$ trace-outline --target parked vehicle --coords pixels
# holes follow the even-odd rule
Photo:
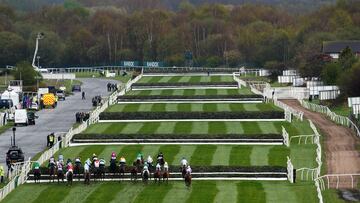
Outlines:
[[[57,90],[56,93],[56,95],[60,101],[61,98],[61,100],[65,100],[66,98],[65,91],[61,90]]]
[[[57,104],[57,100],[56,96],[52,93],[49,93],[42,95],[40,103],[41,108],[45,108],[50,106],[51,107],[56,108]]]
[[[13,103],[11,99],[0,99],[0,109],[5,109],[3,108],[7,109],[11,109],[9,108],[13,107]]]
[[[81,85],[73,85],[72,88],[72,92],[81,92]]]
[[[15,114],[14,125],[16,126],[20,124],[22,124],[26,126],[30,123],[28,121],[28,117],[27,110],[25,109],[17,109],[16,111],[15,109]]]

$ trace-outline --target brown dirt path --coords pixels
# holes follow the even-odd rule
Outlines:
[[[327,170],[327,174],[339,174],[360,173],[360,152],[356,149],[356,145],[359,144],[360,140],[351,130],[343,126],[337,125],[330,120],[326,118],[326,116],[322,114],[313,112],[308,110],[301,106],[297,100],[283,100],[281,101],[296,109],[303,111],[305,117],[313,121],[319,130],[320,129],[322,134],[325,138],[325,153]]]

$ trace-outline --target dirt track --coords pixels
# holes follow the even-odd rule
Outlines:
[[[294,100],[282,100],[283,102],[296,109],[303,111],[305,117],[313,121],[314,124],[321,130],[321,134],[325,137],[325,143],[327,174],[339,174],[360,173],[360,154],[356,148],[356,145],[359,144],[359,138],[355,137],[355,134],[349,129],[340,125],[336,125],[331,121],[324,115],[310,111],[302,107],[298,101]]]

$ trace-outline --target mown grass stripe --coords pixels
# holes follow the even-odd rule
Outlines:
[[[245,111],[244,106],[243,105],[239,105],[235,103],[230,103],[232,104],[229,104],[231,111]]]
[[[225,125],[226,123],[226,127],[227,133],[238,134],[244,134],[244,129],[241,122],[226,122]]]
[[[294,202],[298,202],[296,195],[296,194],[292,189],[293,187],[287,184],[283,184],[273,183],[263,182],[262,185],[266,194],[266,202],[277,202],[281,203]],[[310,194],[307,194],[303,196],[307,196]],[[312,201],[306,201],[309,202],[314,202]]]
[[[290,156],[290,150],[288,147],[282,146],[278,146],[270,149],[268,155],[268,164],[272,166],[286,166],[287,158],[287,156]]]
[[[181,149],[180,145],[170,145],[166,146],[162,145],[159,149],[159,152],[162,152],[164,154],[165,162],[166,160],[169,164],[174,163],[175,158],[178,153],[180,152],[180,147]],[[180,162],[180,161],[181,160],[177,161]]]
[[[69,150],[63,150],[59,152],[58,152],[53,156],[57,159],[61,152],[65,159],[71,158],[70,159],[72,160],[77,157],[80,156],[81,158],[80,153],[87,147],[85,146],[80,146],[76,147],[66,148]]]
[[[174,76],[170,77],[171,78],[167,81],[170,83],[174,83],[179,82],[182,78],[182,76]]]
[[[193,122],[176,122],[175,128],[174,129],[174,133],[185,134],[189,134],[191,132],[192,128]]]
[[[217,89],[205,89],[205,95],[217,95]]]
[[[196,181],[192,182],[192,191],[189,198],[187,199],[187,203],[207,202],[213,202],[217,193],[218,193],[218,190],[216,186],[216,182],[212,181],[213,182],[207,181]]]
[[[175,90],[168,89],[164,89],[166,90],[160,90],[160,95],[165,96],[169,96],[173,95],[174,91]]]
[[[126,126],[118,133],[129,134],[134,134],[139,132],[139,131],[145,124],[147,125],[150,123],[138,123],[134,122],[136,123],[129,123],[123,124]]]
[[[231,150],[230,159],[229,163],[231,164],[229,165],[244,166],[249,166],[250,164],[250,157],[252,149],[252,146],[233,146]]]
[[[206,95],[206,93],[205,89],[195,89],[195,95]]]
[[[198,166],[210,165],[213,159],[213,156],[215,152],[217,147],[213,145],[198,145],[195,150],[191,158],[191,162],[192,162],[194,166],[194,163]]]
[[[252,104],[243,104],[243,108],[247,111],[259,111],[259,110],[256,105]]]
[[[24,202],[29,203],[34,202],[38,199],[40,195],[44,194],[43,191],[49,188],[43,185],[26,184],[18,187],[17,188],[15,191],[10,193],[2,202],[9,203],[15,203]]]
[[[140,107],[139,106],[138,111],[143,112],[147,112],[152,111],[153,105],[154,104],[141,104],[139,105]]]
[[[226,103],[222,103],[224,104],[215,104],[217,105],[217,109],[218,111],[222,111],[225,112],[223,111],[227,112],[231,111],[230,104]]]
[[[253,182],[248,181],[244,182],[239,182],[237,185],[237,189],[238,193],[237,198],[237,202],[256,203],[262,202],[266,202],[266,194],[263,187],[261,182]]]
[[[173,165],[180,165],[180,162],[183,157],[185,157],[190,163],[191,165],[191,158],[196,148],[196,146],[194,145],[184,145],[182,146],[181,146],[179,151],[174,158],[174,160],[172,162]]]
[[[188,78],[190,78],[191,79],[187,82],[195,83],[199,83],[201,80],[201,76],[193,76]]]
[[[91,203],[104,202],[108,202],[112,201],[115,197],[118,191],[120,191],[124,188],[124,184],[120,184],[115,187],[114,188],[114,183],[110,182],[106,182],[108,183],[101,183],[99,187],[86,198],[86,202]]]
[[[272,133],[279,133],[282,131],[278,131],[277,127],[274,124],[274,122],[260,122],[262,123],[258,123],[259,125],[259,129],[260,127],[261,132]]]
[[[158,154],[160,147],[161,146],[155,146],[145,145],[142,150],[144,156],[144,160],[145,159],[150,155],[153,159],[156,158],[157,153]]]
[[[157,128],[156,133],[159,134],[171,134],[173,133],[175,128],[176,122],[161,122],[159,127]]]
[[[99,158],[104,158],[106,161],[108,165],[111,157],[111,153],[113,152],[117,153],[121,150],[123,146],[116,145],[112,145],[110,146],[106,146],[106,148],[99,154],[98,155]]]
[[[194,134],[207,134],[209,132],[208,129],[208,122],[193,122],[192,124],[191,133]]]
[[[185,186],[183,181],[180,181],[176,182],[172,182],[172,188],[167,194],[163,200],[162,203],[181,203],[186,202],[186,201],[190,195],[192,190],[192,187],[188,189],[186,186]]]
[[[172,96],[173,95],[184,95],[184,91],[186,90],[183,89],[177,89],[173,90]]]
[[[128,165],[131,165],[135,160],[138,153],[142,152],[143,146],[139,145],[126,145],[128,146],[123,146],[123,147],[119,153],[118,157],[123,156],[127,159],[126,160]]]
[[[216,195],[214,202],[219,203],[228,202],[228,203],[237,201],[237,187],[235,183],[233,182],[221,181],[217,181],[216,184],[218,191],[218,192]]]
[[[178,82],[181,83],[186,83],[190,81],[192,77],[187,76],[184,76],[180,77],[180,78]]]
[[[90,158],[91,159],[93,154],[96,154],[97,156],[102,153],[102,152],[105,148],[107,146],[101,145],[91,145],[93,146],[88,146],[81,151],[78,156],[82,158],[80,159],[84,161],[88,158]]]
[[[250,157],[250,160],[251,166],[267,166],[268,164],[268,159],[271,158],[273,158],[268,156],[269,152],[273,147],[274,146],[253,146]]]
[[[194,89],[185,89],[184,91],[183,89],[183,94],[181,95],[188,96],[194,96],[196,94],[196,90]]]
[[[227,129],[226,122],[208,122],[208,133],[211,134],[227,134]]]
[[[290,150],[290,156],[291,160],[297,160],[293,162],[295,168],[300,168],[304,167],[309,168],[313,168],[317,167],[317,164],[314,157],[316,157],[316,145],[311,145],[307,144],[307,145],[302,144],[300,145],[296,144],[292,144]]]
[[[65,203],[74,202],[78,203],[85,202],[85,200],[101,185],[99,184],[92,184],[85,186],[84,185],[82,182],[74,182],[72,186],[71,190],[67,196],[61,201],[61,203]]]
[[[170,81],[173,77],[169,77],[165,76],[166,77],[158,77],[161,79],[157,81],[160,83],[166,83]]]
[[[232,148],[232,146],[222,145],[218,145],[215,152],[214,152],[212,160],[211,165],[219,165],[228,166],[229,164],[230,156]]]
[[[177,104],[177,111],[184,112],[190,112],[191,110],[191,105],[193,104],[187,103],[179,103],[181,104]]]
[[[40,194],[38,196],[33,202],[59,202],[65,198],[69,193],[71,191],[71,187],[67,187],[63,184],[54,185],[54,184],[49,187],[48,187],[44,190],[42,190]],[[22,200],[21,202],[23,202]],[[54,195],[55,194],[57,195]]]
[[[166,109],[166,104],[158,103],[154,103],[152,106],[151,111],[154,112],[164,112]]]
[[[169,104],[164,104],[165,106],[165,110],[168,112],[174,112],[178,111],[178,104],[174,104],[168,103]]]
[[[137,197],[134,202],[143,203],[143,202],[152,203],[157,203],[162,202],[162,201],[167,194],[171,189],[172,188],[172,184],[159,184],[157,185],[149,185],[142,190],[140,194],[137,195]]]
[[[147,134],[151,134],[155,132],[156,132],[160,125],[160,122],[155,122],[153,123],[146,123],[142,126],[138,132],[138,133]]]
[[[217,109],[217,104],[215,103],[206,103],[204,104],[203,105],[203,111],[206,112],[215,112],[219,109]]]
[[[243,130],[244,128],[244,133],[247,134],[260,134],[265,132],[262,132],[259,126],[259,123],[257,122],[241,122],[242,124]]]
[[[122,183],[119,183],[125,185],[124,189],[116,193],[116,194],[111,203],[128,202],[134,202],[137,197],[142,191],[145,187],[145,185],[143,184]]]

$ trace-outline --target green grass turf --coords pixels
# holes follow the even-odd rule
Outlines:
[[[62,149],[54,156],[57,158],[59,154],[63,154],[66,160],[68,158],[73,159],[79,156],[84,162],[87,158],[91,158],[94,153],[99,157],[109,160],[112,152],[116,152],[120,156],[124,156],[129,164],[136,159],[136,155],[141,151],[146,158],[149,154],[154,158],[160,151],[164,153],[165,160],[170,164],[178,165],[182,157],[185,157],[191,165],[200,166],[222,165],[241,166],[286,166],[286,157],[291,155],[292,150],[284,146],[255,146],[233,145],[143,145],[127,145],[123,146],[117,145],[93,145],[91,146],[86,146],[70,147]],[[312,161],[313,157],[305,157],[301,160],[304,166],[312,165]]]
[[[28,184],[22,185],[4,199],[3,202],[9,203],[28,202],[26,203],[50,202],[54,203],[63,202],[75,202],[79,203],[88,202],[147,202],[151,203],[168,202],[179,202],[183,203],[188,202],[236,202],[257,203],[261,202],[296,203],[318,202],[315,189],[312,182],[306,182],[291,184],[285,181],[278,182],[270,181],[193,181],[191,188],[187,189],[182,181],[172,181],[167,184],[155,184],[151,182],[147,185],[141,183],[135,184],[127,182],[106,182],[92,183],[86,187],[83,183],[75,183],[70,188],[64,184]]]
[[[282,111],[281,109],[269,103],[248,104],[234,103],[207,103],[203,104],[195,103],[182,103],[178,104],[174,103],[154,103],[136,104],[132,103],[130,104],[116,104],[109,107],[105,112],[135,112],[139,111],[152,112],[168,112],[181,111],[185,112],[198,111],[210,112],[225,111],[233,111],[237,112],[244,111]]]
[[[240,89],[174,89],[154,90],[136,90],[128,92],[128,95],[139,95],[143,96],[154,95],[160,95],[164,96],[179,95],[191,96],[196,95],[253,95],[253,94],[249,88],[242,88]]]
[[[202,82],[230,82],[234,81],[232,76],[157,76],[151,77],[146,76],[148,77],[143,77],[137,82],[140,83],[168,83],[187,82],[195,83]]]

